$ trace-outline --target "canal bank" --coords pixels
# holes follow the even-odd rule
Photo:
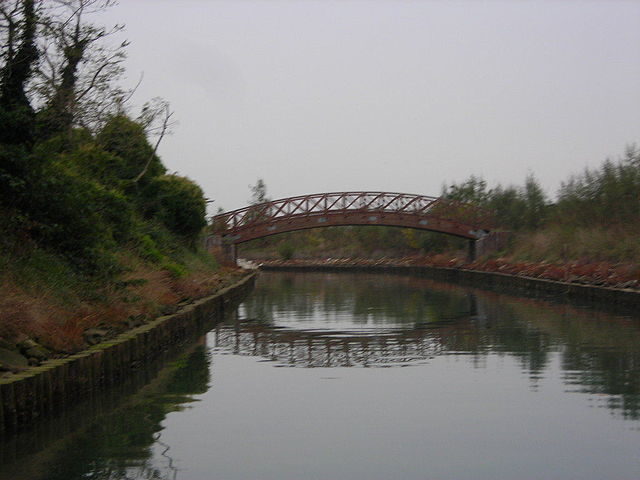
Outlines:
[[[353,272],[375,272],[420,275],[433,279],[520,295],[535,296],[546,296],[563,297],[573,301],[584,301],[624,309],[635,309],[640,308],[640,292],[636,290],[612,288],[512,275],[502,273],[429,266],[400,265],[272,265],[264,264],[259,267],[266,271],[301,271],[334,272],[348,271]]]
[[[162,316],[144,325],[128,331],[109,341],[95,345],[86,350],[62,359],[51,360],[0,382],[0,432],[11,433],[23,430],[40,420],[54,417],[61,412],[98,393],[122,384],[137,371],[156,361],[168,351],[177,348],[205,333],[244,297],[254,285],[255,273],[250,273],[236,283],[211,296],[200,299],[171,315]]]

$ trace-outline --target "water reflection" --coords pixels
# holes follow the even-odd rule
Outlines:
[[[325,367],[351,367],[355,366],[372,367],[407,366],[419,361],[431,358],[440,353],[438,344],[425,335],[423,329],[396,332],[388,331],[364,332],[360,334],[353,332],[332,333],[328,334],[312,330],[297,330],[279,329],[255,322],[239,322],[234,326],[224,326],[216,328],[214,345],[219,349],[227,349],[237,355],[246,355],[261,356],[275,362],[280,366]]]
[[[606,395],[604,402],[607,408],[629,419],[640,419],[640,319],[614,315],[559,303],[530,299],[517,299],[504,295],[454,286],[418,277],[387,277],[375,275],[277,273],[263,275],[254,293],[243,305],[233,320],[215,328],[213,343],[218,350],[240,355],[260,356],[281,366],[298,367],[385,367],[423,364],[438,355],[470,355],[476,367],[483,367],[489,355],[499,354],[516,358],[535,390],[555,354],[559,356],[567,391]]]
[[[1,479],[42,479],[53,480],[86,479],[106,480],[125,479],[176,479],[178,472],[172,457],[171,446],[163,442],[163,422],[169,413],[182,411],[195,401],[195,395],[205,393],[210,387],[210,354],[203,338],[196,346],[163,369],[159,376],[123,405],[65,437],[59,439],[40,452],[30,455],[18,451],[14,459],[4,457],[0,475]],[[9,446],[6,442],[0,446],[5,453]],[[29,439],[29,434],[25,434],[17,441]]]
[[[386,328],[394,327],[413,328],[428,322],[454,319],[474,313],[474,302],[465,291],[459,289],[437,290],[428,288],[431,283],[417,277],[395,276],[392,281],[383,275],[351,274],[345,273],[331,274],[269,273],[263,272],[259,281],[259,287],[244,305],[243,315],[274,326],[292,326],[296,328],[344,329],[380,326]]]

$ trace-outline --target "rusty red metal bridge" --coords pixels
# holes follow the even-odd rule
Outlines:
[[[471,257],[476,241],[486,236],[495,227],[492,213],[471,204],[458,202],[438,197],[401,193],[357,191],[310,194],[280,199],[246,207],[214,216],[212,220],[211,234],[207,239],[207,246],[232,247],[232,255],[235,260],[235,245],[259,238],[292,231],[321,227],[355,225],[376,225],[409,228],[438,232],[470,240]]]

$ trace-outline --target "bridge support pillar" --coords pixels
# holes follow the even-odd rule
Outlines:
[[[476,242],[478,241],[473,239],[468,241],[468,246],[467,261],[472,262],[476,260],[477,254],[477,247]]]
[[[237,265],[237,251],[236,244],[228,243],[222,243],[222,252],[224,259],[224,263],[235,265]]]
[[[236,244],[225,242],[222,236],[216,234],[206,237],[205,244],[206,249],[217,259],[220,264],[224,265],[233,266],[237,265],[237,253]]]

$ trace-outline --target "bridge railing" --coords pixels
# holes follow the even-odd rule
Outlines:
[[[492,225],[493,221],[491,213],[472,205],[429,196],[386,192],[333,192],[291,197],[253,205],[217,215],[212,220],[213,230],[220,233],[225,231],[239,229],[282,218],[289,218],[297,216],[307,216],[354,211],[420,215],[444,218],[472,225]]]

